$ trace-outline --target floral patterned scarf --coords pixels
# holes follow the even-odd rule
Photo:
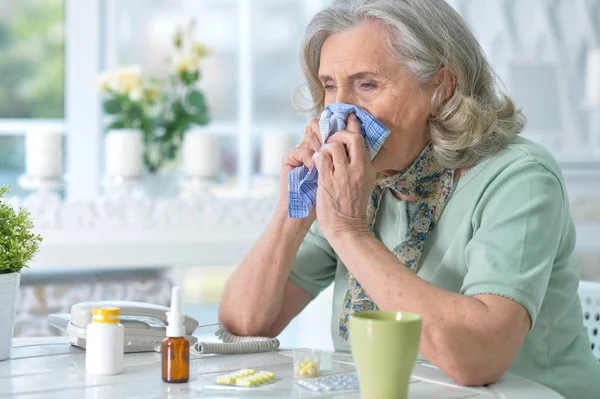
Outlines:
[[[404,239],[393,251],[402,264],[416,274],[419,268],[419,260],[427,238],[437,223],[442,213],[451,192],[454,179],[454,170],[441,167],[434,158],[432,146],[430,143],[411,166],[403,172],[389,177],[378,177],[371,192],[367,212],[367,216],[369,227],[372,232],[375,223],[377,209],[385,189],[389,188],[393,191],[411,198],[411,202],[417,202],[416,210],[410,222]],[[354,312],[373,311],[378,308],[356,279],[350,273],[349,278],[349,287],[344,300],[340,320],[339,335],[344,340],[348,341],[348,323],[349,315]]]

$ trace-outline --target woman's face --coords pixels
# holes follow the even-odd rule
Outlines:
[[[434,86],[419,84],[406,69],[391,57],[385,43],[381,25],[376,21],[368,20],[342,33],[330,35],[325,41],[321,52],[319,76],[325,91],[325,106],[337,102],[350,103],[364,108],[388,127],[391,133],[384,146],[373,161],[373,165],[377,172],[391,173],[405,169],[413,162],[429,141],[426,128]]]

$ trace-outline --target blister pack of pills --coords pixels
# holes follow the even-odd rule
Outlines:
[[[299,379],[294,382],[301,387],[314,392],[319,392],[342,391],[349,390],[347,391],[359,390],[359,386],[358,377],[356,372],[339,374],[307,379]]]
[[[277,376],[273,373],[268,371],[261,371],[257,373],[251,369],[243,369],[232,373],[216,377],[216,383],[220,385],[233,385],[241,387],[254,387],[269,383],[275,380]]]

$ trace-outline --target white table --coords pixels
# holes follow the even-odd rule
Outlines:
[[[291,352],[285,351],[251,355],[201,356],[191,355],[190,380],[187,384],[166,384],[161,381],[161,359],[158,353],[127,354],[125,358],[126,367],[124,373],[116,376],[96,376],[87,374],[85,370],[85,352],[68,344],[65,337],[50,338],[27,338],[15,339],[11,359],[0,363],[0,397],[39,399],[44,398],[79,399],[170,398],[168,399],[243,397],[324,397],[295,385],[292,378],[292,365]],[[541,385],[513,375],[507,375],[491,386],[482,388],[468,388],[455,385],[452,380],[436,368],[428,364],[419,362],[415,367],[409,393],[410,398],[460,399],[493,398],[553,399],[562,397]],[[221,390],[214,384],[215,376],[242,368],[250,368],[273,371],[282,379],[263,388],[245,388]],[[352,357],[348,354],[327,353],[323,355],[322,368],[327,373],[349,372],[354,370]],[[325,397],[360,398],[359,392],[339,393]]]

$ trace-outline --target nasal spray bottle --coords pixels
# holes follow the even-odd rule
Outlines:
[[[189,377],[189,358],[190,348],[189,341],[185,338],[184,315],[182,308],[181,292],[179,287],[172,287],[171,307],[170,312],[167,312],[168,324],[166,331],[167,336],[163,341],[161,346],[162,360],[162,380],[169,383],[183,383],[188,381]]]

